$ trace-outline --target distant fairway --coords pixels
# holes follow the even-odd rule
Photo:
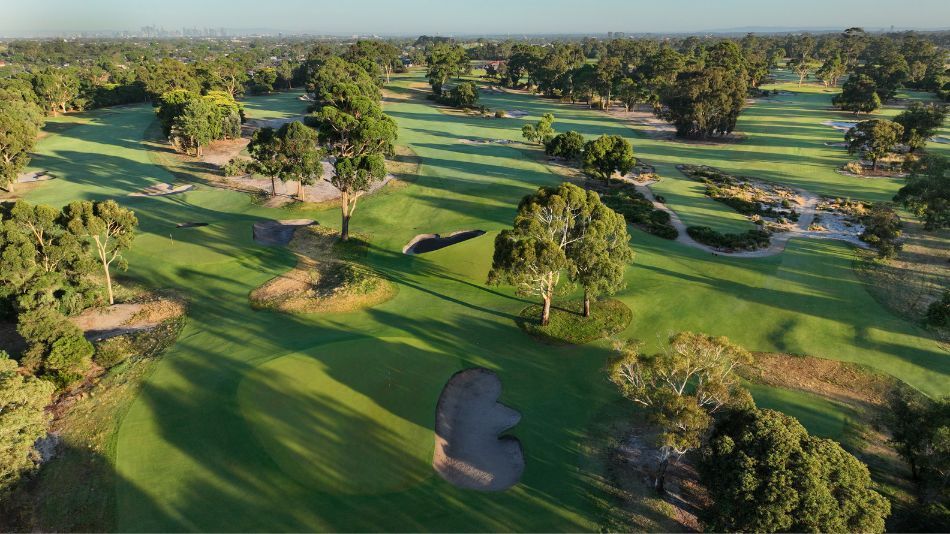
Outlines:
[[[816,123],[838,115],[826,109],[829,95],[808,91],[783,104],[757,103],[744,115],[739,127],[751,136],[746,143],[724,147],[685,145],[646,139],[627,126],[600,113],[524,95],[484,94],[484,104],[491,108],[528,111],[526,119],[487,119],[445,114],[421,100],[389,100],[384,108],[400,125],[400,144],[409,144],[423,161],[417,182],[409,187],[389,188],[362,200],[352,225],[372,241],[367,263],[399,286],[397,297],[377,307],[352,313],[300,317],[249,308],[248,292],[295,264],[289,251],[255,245],[250,225],[263,218],[314,218],[324,226],[339,227],[339,210],[293,212],[257,207],[246,194],[203,187],[179,196],[131,199],[124,195],[152,183],[174,181],[166,170],[152,163],[142,137],[154,120],[151,107],[137,106],[86,114],[84,123],[40,141],[35,165],[60,176],[29,194],[32,201],[60,204],[76,198],[114,197],[137,211],[142,231],[129,258],[130,276],[156,287],[178,287],[192,297],[188,322],[176,345],[166,353],[125,418],[117,437],[115,466],[119,475],[117,529],[123,531],[436,530],[576,531],[598,529],[611,503],[582,454],[599,417],[620,398],[602,371],[611,354],[609,340],[580,347],[552,347],[534,342],[514,322],[526,302],[509,290],[485,287],[494,235],[510,223],[519,199],[539,186],[559,183],[559,177],[512,146],[460,144],[461,138],[520,139],[520,126],[548,110],[556,113],[558,130],[576,129],[589,136],[617,132],[633,141],[637,154],[656,164],[664,181],[655,187],[689,223],[740,229],[751,225],[673,169],[678,162],[703,163],[831,194],[882,201],[899,186],[895,181],[854,179],[833,172],[848,156],[822,143],[838,140],[839,132]],[[634,263],[627,270],[628,287],[616,297],[633,310],[633,322],[621,336],[640,338],[650,351],[670,332],[688,329],[727,336],[751,350],[799,353],[862,363],[895,376],[930,394],[950,394],[950,356],[917,327],[883,310],[852,272],[853,253],[846,244],[793,239],[783,254],[764,259],[725,259],[633,230]],[[501,494],[457,490],[430,470],[435,403],[444,383],[456,370],[482,365],[496,372],[505,386],[501,401],[523,414],[513,431],[524,447],[525,471],[520,484]],[[818,434],[838,436],[848,415],[837,405],[775,388],[755,387],[761,405],[786,409]],[[484,228],[487,235],[419,256],[405,256],[400,250],[414,235]],[[255,117],[291,116],[306,109],[295,93],[248,100]],[[403,95],[423,78],[416,74],[394,78],[393,91]],[[208,226],[183,230],[173,227],[179,221],[208,221]]]

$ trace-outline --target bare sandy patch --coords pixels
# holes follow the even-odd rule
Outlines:
[[[165,321],[182,315],[185,311],[185,306],[183,301],[172,299],[160,299],[152,301],[137,303],[124,303],[98,308],[87,309],[79,315],[69,318],[71,322],[82,330],[87,338],[95,340],[100,340],[120,335],[152,329],[156,327]]]
[[[458,487],[483,491],[502,491],[518,483],[524,471],[524,459],[520,441],[515,437],[498,435],[519,423],[520,416],[518,412],[498,402],[502,389],[500,380],[494,372],[483,368],[473,368],[458,372],[450,378],[440,396],[437,407],[435,426],[435,449],[433,457],[433,467],[443,479]]]

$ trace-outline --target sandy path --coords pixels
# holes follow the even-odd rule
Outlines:
[[[638,192],[642,193],[653,205],[657,209],[667,212],[671,218],[671,224],[678,230],[678,236],[674,241],[715,254],[732,257],[755,258],[772,256],[783,252],[789,240],[795,238],[812,238],[842,240],[862,248],[869,246],[853,235],[840,232],[824,232],[808,230],[815,218],[819,197],[812,193],[799,189],[793,189],[801,198],[799,218],[796,225],[786,232],[775,233],[771,235],[769,247],[752,251],[726,252],[714,248],[696,241],[687,234],[687,227],[675,212],[662,203],[657,201],[649,186],[657,182],[654,180],[645,182],[633,182]]]
[[[437,407],[435,426],[435,448],[433,458],[433,467],[445,480],[460,488],[487,491],[502,491],[518,483],[524,470],[524,458],[520,443],[515,437],[498,435],[520,422],[520,416],[518,412],[497,402],[502,390],[500,379],[494,372],[483,368],[472,368],[458,372],[450,378],[440,396]]]

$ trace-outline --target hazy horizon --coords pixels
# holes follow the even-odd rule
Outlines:
[[[0,9],[5,15],[0,22],[0,36],[52,35],[85,32],[138,31],[144,26],[155,26],[173,30],[184,28],[226,28],[234,30],[263,30],[302,34],[368,34],[393,35],[444,34],[587,34],[613,32],[644,33],[676,33],[724,31],[751,28],[776,30],[809,29],[820,30],[858,26],[870,29],[946,29],[950,23],[950,2],[943,0],[919,0],[910,8],[893,4],[868,10],[868,2],[855,0],[804,0],[779,4],[745,0],[686,0],[644,1],[602,0],[578,10],[577,3],[560,0],[508,2],[485,0],[476,4],[440,2],[435,0],[363,1],[286,0],[266,3],[242,0],[198,2],[181,0],[166,0],[160,9],[144,10],[128,0],[89,0],[82,2],[55,0],[27,3],[22,0],[0,0]]]

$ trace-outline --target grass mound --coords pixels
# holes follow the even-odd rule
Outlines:
[[[539,304],[532,305],[523,309],[520,314],[519,326],[529,334],[549,343],[578,345],[615,334],[625,329],[632,319],[632,311],[620,301],[613,299],[591,302],[591,314],[588,318],[583,317],[583,300],[579,299],[552,305],[549,325],[545,326],[539,324],[543,306]]]
[[[338,240],[336,231],[318,226],[309,226],[298,230],[289,246],[298,256],[298,264],[294,269],[270,280],[250,293],[251,306],[261,309],[274,309],[290,313],[313,313],[349,311],[373,306],[391,299],[396,293],[395,286],[359,262],[365,255],[369,244],[359,237],[352,237],[347,243]]]

